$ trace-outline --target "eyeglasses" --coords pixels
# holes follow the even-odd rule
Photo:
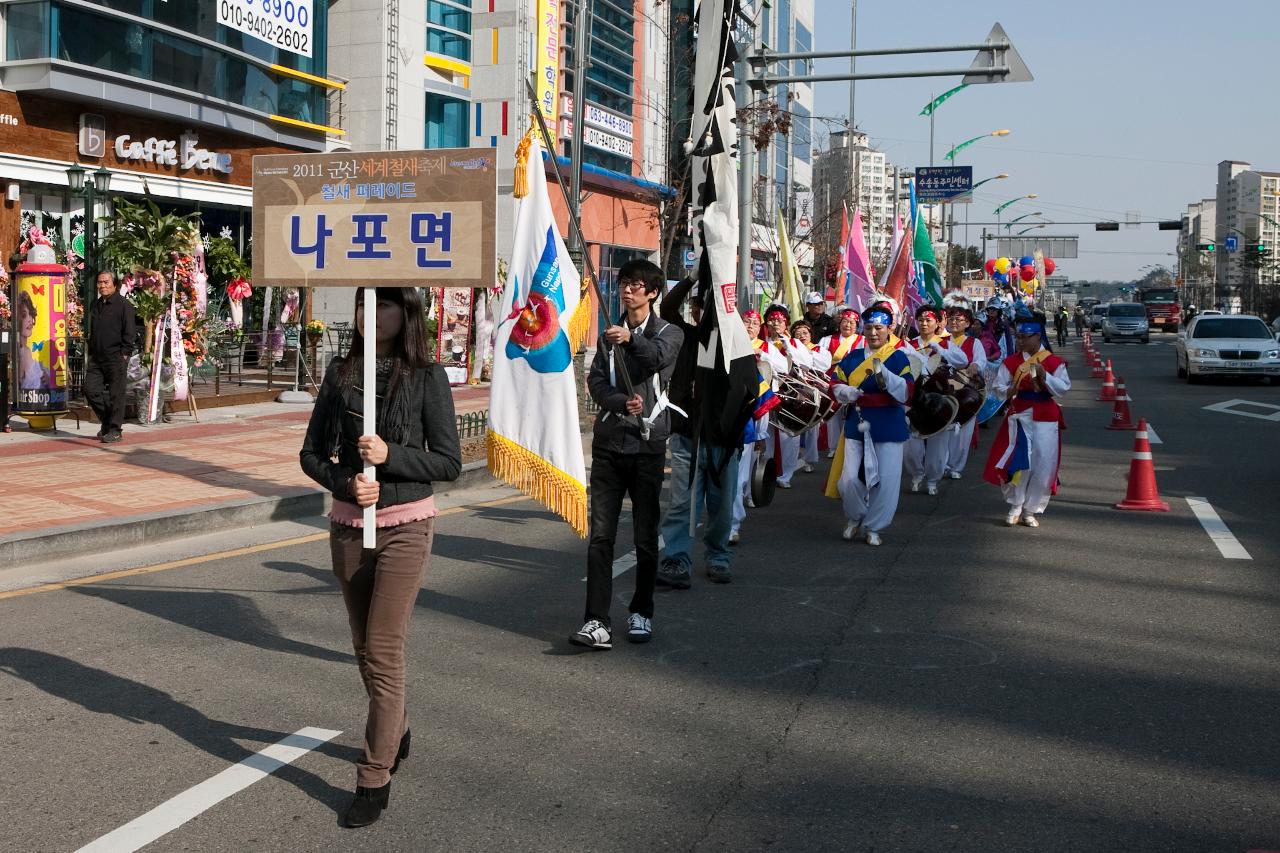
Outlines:
[[[641,281],[619,281],[619,290],[623,292],[640,291],[645,290],[645,283]]]

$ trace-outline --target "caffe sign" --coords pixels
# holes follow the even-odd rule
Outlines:
[[[229,174],[233,171],[231,154],[212,151],[200,147],[197,134],[187,132],[177,140],[168,140],[155,137],[139,138],[125,133],[116,137],[114,143],[115,156],[122,161],[135,161],[175,167],[180,171],[211,171]]]

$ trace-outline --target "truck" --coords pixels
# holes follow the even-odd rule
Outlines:
[[[1143,304],[1146,310],[1149,326],[1154,331],[1178,332],[1181,321],[1181,310],[1177,288],[1170,286],[1153,286],[1155,287],[1138,288],[1135,295],[1135,300]]]

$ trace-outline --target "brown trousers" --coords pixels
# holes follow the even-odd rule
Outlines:
[[[354,650],[369,701],[363,754],[357,763],[357,785],[376,788],[388,783],[401,739],[408,726],[405,705],[405,648],[409,623],[431,552],[433,529],[431,518],[377,530],[377,549],[362,550],[362,530],[331,522],[330,539],[333,567],[346,605]]]

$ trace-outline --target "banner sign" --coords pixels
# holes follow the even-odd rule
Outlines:
[[[17,351],[16,373],[17,411],[21,413],[65,413],[67,409],[67,385],[68,371],[65,308],[65,268],[56,265],[22,264],[17,271],[12,308],[12,321]]]
[[[549,127],[555,127],[557,120],[559,65],[561,22],[562,15],[560,0],[537,0],[536,7],[537,16],[534,66],[537,103],[545,121]]]
[[[631,119],[618,113],[613,112],[587,100],[584,104],[584,125],[597,127],[629,140],[634,139],[634,125]],[[563,100],[563,114],[567,117],[573,116],[574,111],[573,95],[564,95]]]
[[[929,204],[958,201],[972,193],[972,166],[947,166],[945,167],[917,167],[916,172],[916,191],[917,201],[922,204]]]
[[[448,287],[435,290],[435,297],[437,308],[437,344],[436,361],[444,366],[452,384],[464,384],[467,380],[468,357],[470,346],[474,290],[470,288]]]
[[[797,190],[794,195],[795,201],[795,217],[793,225],[793,233],[796,238],[808,238],[812,232],[814,217],[814,193],[810,190]]]
[[[438,286],[490,288],[496,280],[495,248],[497,156],[493,148],[477,148],[365,153],[343,152],[297,155],[260,155],[253,158],[253,271],[255,287]]]
[[[214,0],[217,4],[217,23],[239,31],[280,49],[310,58],[313,54],[313,16],[311,0]]]

